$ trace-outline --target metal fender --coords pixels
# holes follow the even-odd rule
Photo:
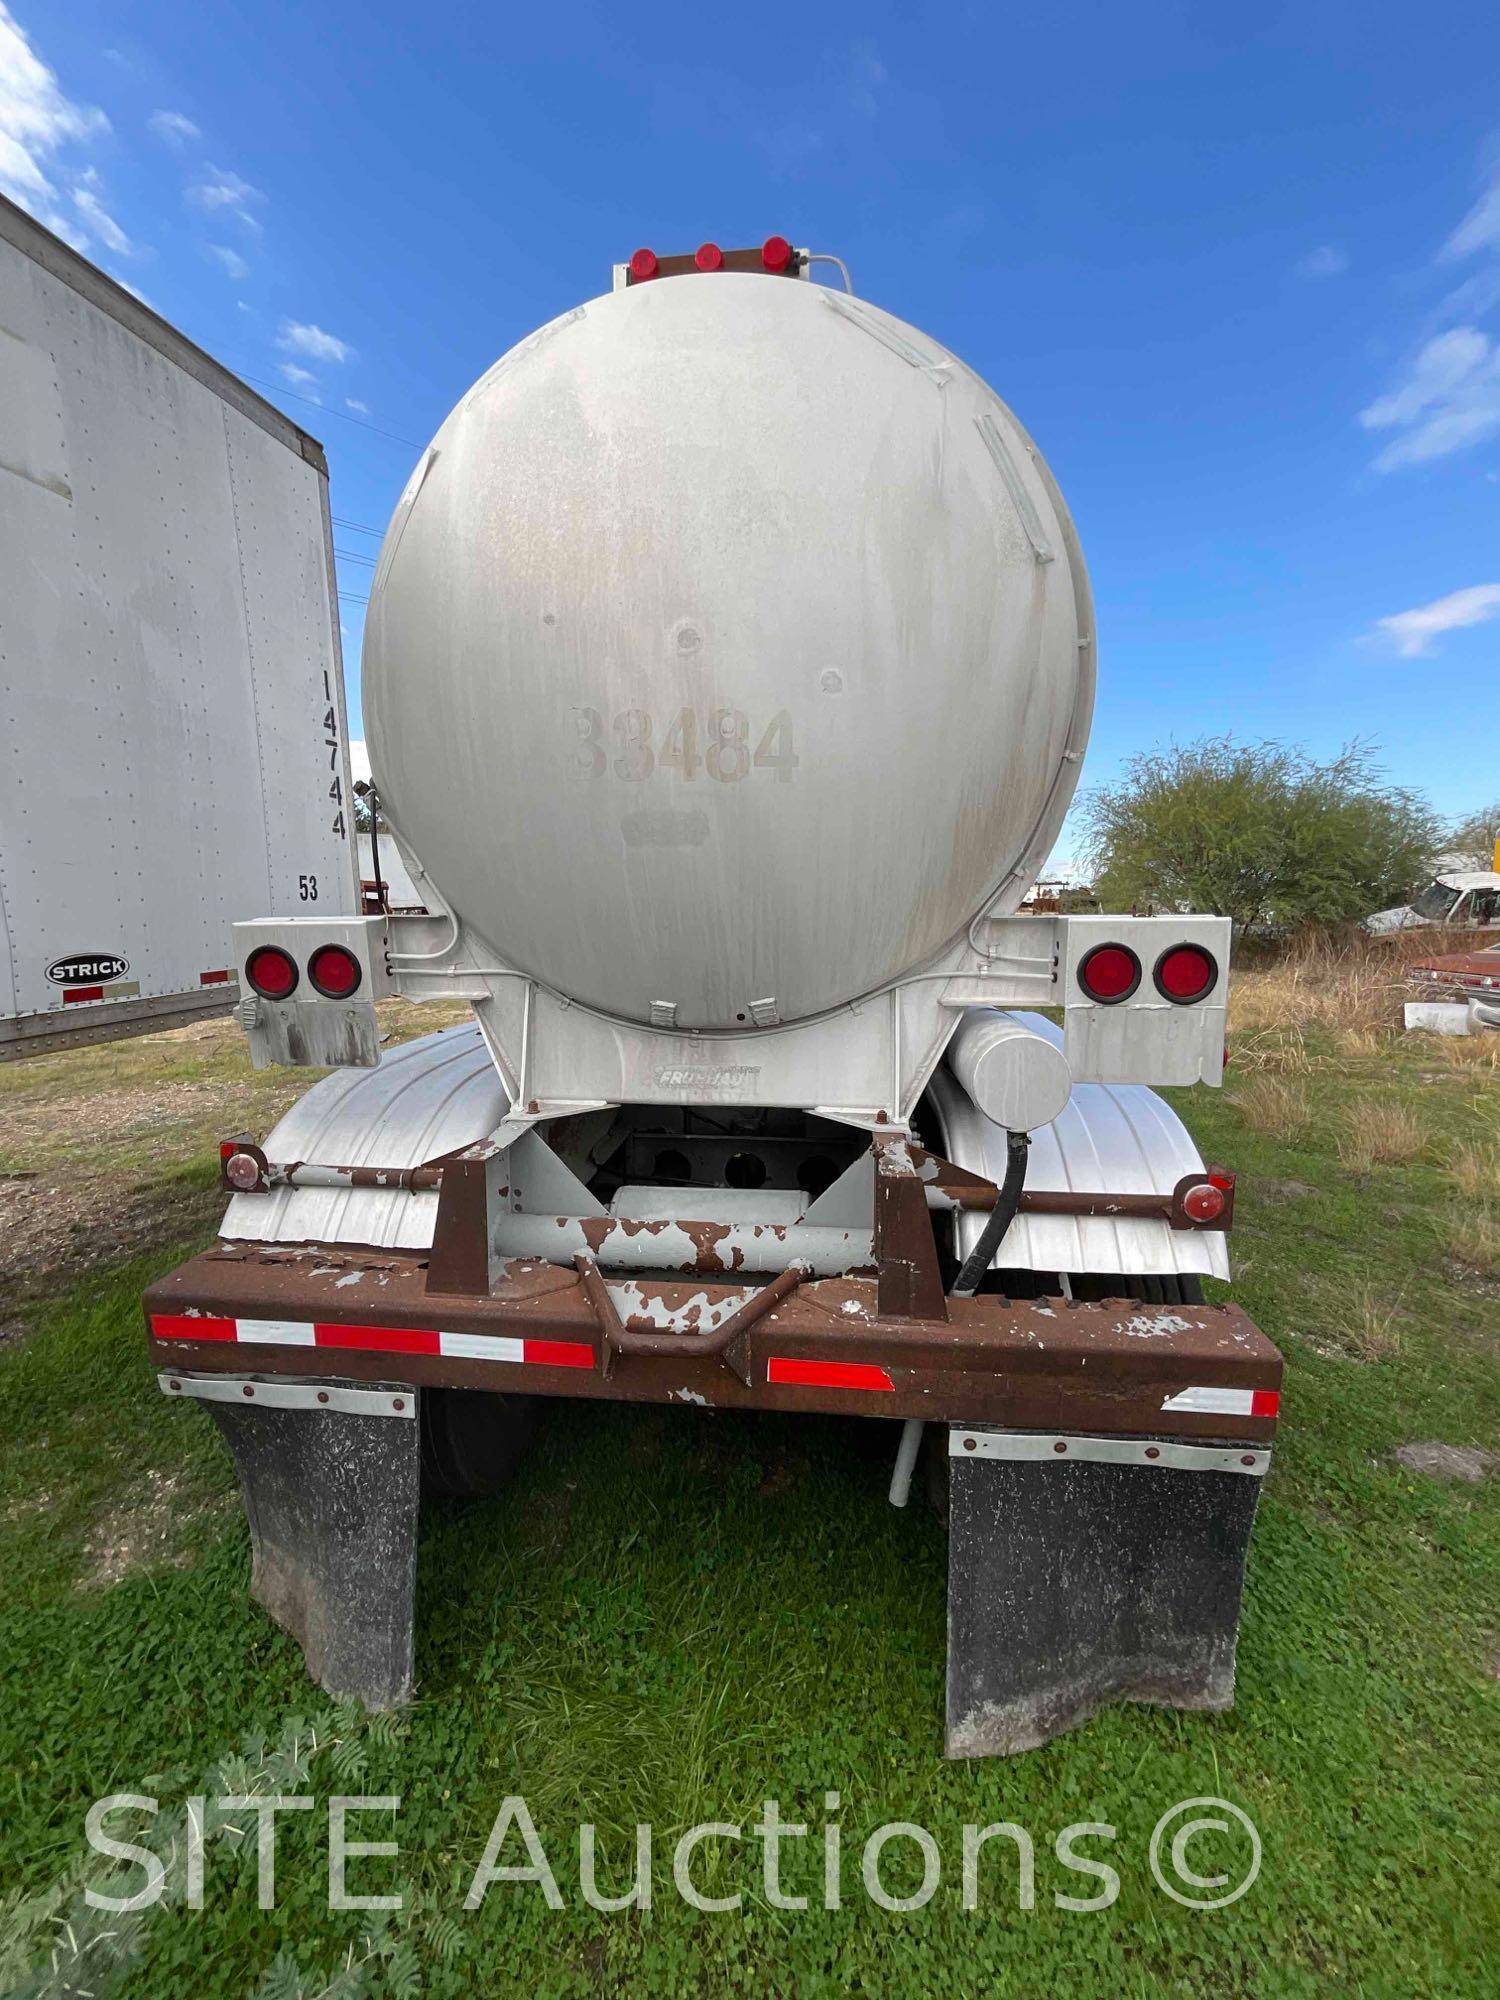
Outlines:
[[[1033,1130],[1026,1184],[1029,1190],[1169,1194],[1185,1175],[1204,1171],[1204,1161],[1179,1117],[1154,1090],[1139,1084],[1074,1083],[1067,1106],[1051,1124]],[[1016,1217],[996,1255],[995,1266],[1072,1273],[1161,1275],[1194,1273],[1226,1280],[1230,1274],[1226,1238],[1218,1232],[1174,1230],[1162,1221],[1138,1218],[1077,1217],[1031,1213]],[[945,1063],[932,1076],[926,1102],[936,1121],[935,1148],[956,1165],[998,1183],[1006,1167],[1006,1132],[978,1109]],[[965,1257],[981,1232],[985,1216],[970,1210],[956,1215],[957,1253]],[[1039,1013],[1018,1010],[1009,1017],[1061,1049],[1063,1031]]]
[[[475,1024],[463,1023],[403,1045],[385,1055],[377,1069],[336,1071],[313,1085],[287,1112],[263,1142],[269,1156],[279,1161],[317,1161],[398,1168],[422,1165],[483,1138],[497,1127],[509,1109],[509,1101]],[[387,1249],[419,1249],[431,1246],[438,1201],[437,1192],[356,1188],[280,1187],[267,1192],[232,1196],[220,1231],[223,1238],[245,1241],[354,1243]]]

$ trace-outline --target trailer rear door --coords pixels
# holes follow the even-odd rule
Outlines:
[[[357,909],[347,743],[325,459],[318,444],[20,210],[0,199],[0,1048],[0,1056],[171,1024],[235,1000],[230,924],[260,915],[350,914]]]

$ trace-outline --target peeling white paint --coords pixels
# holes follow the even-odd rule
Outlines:
[[[1131,1318],[1126,1324],[1124,1330],[1127,1337],[1148,1338],[1166,1337],[1191,1331],[1191,1323],[1176,1314],[1163,1313],[1155,1316],[1138,1315]]]

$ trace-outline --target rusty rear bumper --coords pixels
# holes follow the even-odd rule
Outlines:
[[[704,1331],[724,1323],[755,1291],[733,1283],[608,1279],[615,1331],[666,1337],[613,1348],[598,1279],[550,1263],[512,1263],[489,1294],[434,1294],[422,1254],[235,1244],[200,1255],[152,1285],[145,1298],[152,1361],[164,1371],[412,1384],[604,1399],[923,1418],[1030,1429],[1268,1444],[1274,1436],[1283,1364],[1269,1341],[1235,1305],[1149,1305],[1128,1301],[953,1299],[945,1321],[881,1313],[875,1280],[809,1279],[765,1311],[725,1351],[703,1352]]]

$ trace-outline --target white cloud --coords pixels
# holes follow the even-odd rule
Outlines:
[[[222,245],[210,244],[205,246],[207,254],[217,260],[231,279],[240,280],[247,275],[250,267],[246,259],[233,249]]]
[[[1376,632],[1392,642],[1401,657],[1412,658],[1432,653],[1437,637],[1454,630],[1486,623],[1500,613],[1500,583],[1473,586],[1456,591],[1431,603],[1376,620]]]
[[[203,177],[189,186],[185,193],[187,201],[204,212],[233,214],[240,222],[258,232],[262,226],[253,212],[254,207],[267,199],[263,193],[234,172],[209,165],[203,169]]]
[[[119,285],[151,310],[156,311],[155,302],[127,278],[115,271],[108,274]]]
[[[158,110],[151,115],[147,122],[150,131],[174,150],[180,151],[189,143],[197,140],[202,136],[199,127],[184,114],[173,110]]]
[[[111,252],[126,256],[133,254],[133,246],[128,236],[104,206],[101,194],[102,184],[96,169],[90,168],[76,178],[71,190],[71,196],[75,207],[89,229]]]
[[[287,362],[280,364],[279,371],[283,378],[294,388],[304,392],[317,387],[317,378],[312,372],[296,364]]]
[[[298,353],[316,360],[341,363],[350,359],[355,350],[346,343],[315,324],[283,319],[277,343],[284,351]]]
[[[87,248],[87,238],[70,219],[53,176],[61,168],[55,157],[72,145],[85,142],[108,130],[108,121],[102,111],[73,102],[62,91],[56,74],[34,51],[27,36],[4,3],[0,0],[0,190],[30,211],[43,224],[79,248]]]
[[[1470,269],[1427,315],[1420,344],[1393,386],[1359,413],[1359,422],[1367,429],[1392,433],[1372,463],[1378,473],[1440,459],[1500,434],[1500,341],[1485,325],[1500,305],[1500,167],[1491,161],[1481,193],[1435,254],[1434,265],[1440,268],[1468,259]]]
[[[1443,261],[1450,261],[1486,250],[1500,249],[1500,172],[1496,172],[1490,183],[1442,247],[1439,256]]]
[[[1298,261],[1296,268],[1299,275],[1312,278],[1332,277],[1344,274],[1349,269],[1349,258],[1345,252],[1332,245],[1320,245]]]
[[[367,416],[369,412],[369,406],[361,400],[353,398],[346,398],[346,407],[352,412],[361,416]]]
[[[349,743],[349,751],[352,776],[354,783],[369,782],[371,775],[370,762],[365,741],[352,738]]]
[[[1442,457],[1500,432],[1500,352],[1488,335],[1478,328],[1464,325],[1435,336],[1420,349],[1397,385],[1360,412],[1359,421],[1366,429],[1398,432],[1374,459],[1374,468],[1381,472]]]
[[[879,91],[887,80],[887,72],[870,44],[861,41],[851,48],[846,90],[853,105],[864,117],[874,119],[879,109]]]

